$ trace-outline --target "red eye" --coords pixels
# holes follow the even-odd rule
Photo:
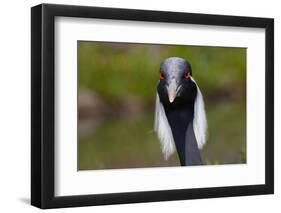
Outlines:
[[[186,79],[188,79],[190,76],[190,72],[185,72],[183,77]]]
[[[160,80],[164,80],[165,77],[164,76],[162,72],[160,72]]]

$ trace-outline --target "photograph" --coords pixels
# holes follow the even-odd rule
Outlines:
[[[247,48],[237,47],[195,46],[184,45],[108,42],[78,40],[77,45],[78,108],[77,171],[90,170],[162,167],[237,164],[247,164],[246,149],[247,145],[246,136],[246,104]]]

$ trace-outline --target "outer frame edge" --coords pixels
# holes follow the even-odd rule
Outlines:
[[[54,116],[54,111],[43,109],[48,106],[46,100],[51,100],[51,105],[54,105],[54,82],[50,82],[54,79],[54,16],[82,17],[111,19],[179,23],[209,25],[230,26],[253,27],[266,28],[266,79],[267,84],[266,89],[266,103],[269,103],[268,107],[273,110],[273,74],[273,64],[274,48],[273,36],[274,32],[273,25],[273,19],[264,18],[212,15],[157,11],[105,8],[63,5],[44,4],[32,7],[31,34],[31,57],[32,61],[31,66],[31,94],[32,98],[31,105],[31,122],[32,120],[31,130],[31,204],[41,209],[113,204],[166,201],[173,200],[208,198],[270,194],[274,193],[273,160],[273,130],[268,130],[269,127],[273,127],[273,111],[266,114],[267,139],[266,148],[266,184],[260,185],[191,189],[139,192],[125,193],[54,197],[54,154],[49,154],[54,151],[54,140],[50,141],[55,135],[47,136],[53,131],[48,129],[53,126],[52,119],[44,119],[49,116]],[[176,18],[177,15],[183,19]],[[209,16],[210,20],[206,20]],[[51,45],[50,49],[47,45]]]
[[[41,32],[42,24],[42,7],[43,6],[39,5],[31,8],[31,205],[41,208],[42,202],[42,177],[41,172],[42,168],[41,161],[42,156],[41,149],[41,100],[41,66],[42,36],[42,30]]]

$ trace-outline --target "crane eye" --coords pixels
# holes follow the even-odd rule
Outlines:
[[[163,73],[161,71],[160,74],[160,80],[164,80],[164,78],[165,78]]]
[[[190,72],[185,72],[183,76],[185,78],[183,79],[188,79],[190,76]]]

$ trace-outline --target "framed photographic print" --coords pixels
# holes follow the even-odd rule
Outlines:
[[[265,18],[229,16],[171,12],[43,4],[31,8],[31,78],[32,113],[31,162],[31,204],[41,208],[50,208],[174,200],[248,195],[269,194],[274,192],[274,136],[274,19]]]

